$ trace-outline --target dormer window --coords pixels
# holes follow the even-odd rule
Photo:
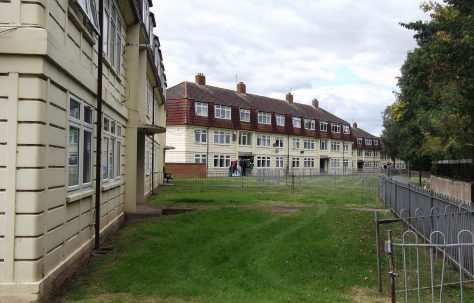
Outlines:
[[[323,121],[321,121],[320,124],[320,131],[328,132],[327,131],[328,127],[328,123]]]
[[[374,146],[378,146],[378,140],[375,139],[373,140]]]
[[[339,133],[341,132],[341,128],[340,124],[335,123],[331,123],[331,132],[335,133]]]
[[[343,125],[343,133],[346,134],[350,134],[350,130],[349,125]]]
[[[258,123],[261,124],[271,124],[271,115],[270,113],[262,112],[258,112]]]
[[[277,126],[285,126],[285,116],[280,114],[276,114],[276,122]]]
[[[372,145],[372,139],[365,139],[365,145],[369,145],[368,146]]]
[[[301,128],[301,118],[295,117],[293,117],[293,127],[296,128]]]
[[[315,130],[315,120],[308,119],[304,119],[304,125],[305,129],[311,130]]]
[[[231,120],[231,108],[227,106],[217,105],[215,105],[215,112],[214,114],[215,118]]]
[[[203,102],[195,102],[195,114],[198,116],[207,117],[208,115],[208,104]]]
[[[250,110],[248,109],[240,109],[240,121],[245,122],[250,122]]]
[[[358,145],[362,145],[363,143],[363,139],[361,138],[357,138],[357,143]]]

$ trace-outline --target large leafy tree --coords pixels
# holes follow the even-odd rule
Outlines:
[[[425,22],[419,21],[401,25],[416,32],[414,36],[419,46],[409,53],[401,69],[401,75],[398,80],[399,91],[396,102],[387,108],[383,114],[384,128],[382,139],[392,155],[416,163],[425,162],[430,159],[452,159],[470,157],[474,144],[474,0],[445,0],[443,4],[431,2],[423,3],[421,8],[430,13],[431,19]]]

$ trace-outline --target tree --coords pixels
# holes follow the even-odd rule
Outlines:
[[[430,159],[448,159],[469,158],[474,147],[474,35],[474,0],[445,0],[443,4],[428,2],[421,5],[422,10],[430,13],[431,19],[425,22],[417,21],[401,25],[416,32],[414,36],[419,46],[409,53],[401,69],[401,76],[397,79],[400,92],[396,94],[397,101],[385,110],[383,116],[384,130],[382,136],[383,143],[388,146],[391,153],[407,161],[416,162],[425,162]]]

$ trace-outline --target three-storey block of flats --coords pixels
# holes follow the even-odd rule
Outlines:
[[[167,120],[167,143],[175,148],[167,152],[166,163],[205,163],[209,175],[215,172],[226,172],[233,161],[247,160],[254,164],[253,171],[263,168],[274,168],[306,174],[327,173],[348,173],[356,169],[352,153],[354,137],[349,123],[321,108],[318,100],[314,99],[311,105],[294,102],[292,93],[287,93],[285,100],[280,100],[248,93],[245,84],[241,82],[237,84],[236,91],[207,85],[204,74],[197,74],[194,82],[184,82],[172,87],[167,90],[168,115]]]
[[[154,18],[149,9],[153,2],[146,0],[104,0],[103,33],[103,74],[98,76],[99,1],[91,0],[23,1],[0,1],[0,301],[28,302],[45,299],[53,285],[60,283],[78,261],[89,254],[94,244],[95,203],[96,193],[101,197],[100,230],[102,234],[111,231],[123,221],[125,211],[135,211],[137,203],[143,202],[157,184],[161,183],[165,140],[165,105],[166,81],[158,37],[153,34]],[[97,138],[97,110],[99,98],[103,108],[102,136]],[[101,173],[100,188],[95,188],[95,170],[98,165]],[[96,144],[99,139],[102,152],[100,161],[96,162]],[[99,76],[103,79],[102,96],[97,98]]]

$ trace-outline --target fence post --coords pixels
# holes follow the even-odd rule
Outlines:
[[[392,244],[392,231],[388,229],[387,233],[388,239],[387,248],[389,261],[389,265],[390,285],[390,289],[391,303],[396,303],[396,298],[395,279],[396,275],[394,265],[393,245]]]
[[[377,265],[378,289],[379,293],[382,293],[382,266],[381,262],[380,245],[380,230],[378,217],[378,213],[379,212],[375,211],[375,223],[376,241],[376,245]]]

